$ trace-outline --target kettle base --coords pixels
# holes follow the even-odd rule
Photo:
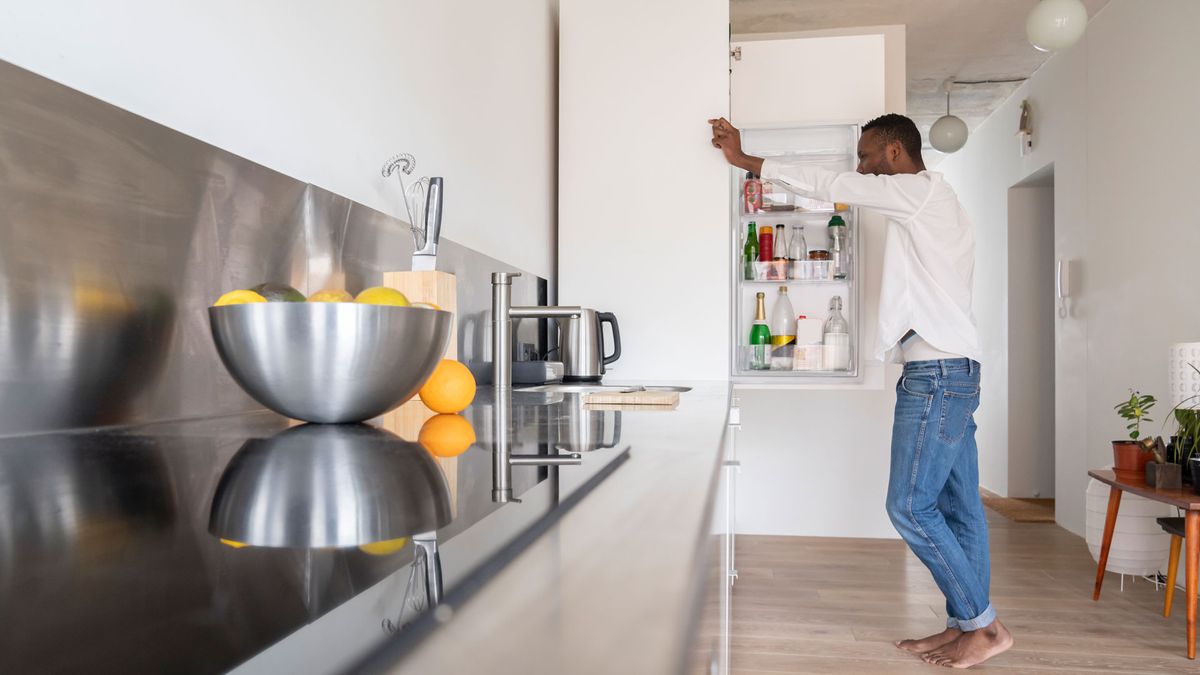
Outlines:
[[[566,375],[562,378],[563,382],[582,383],[598,383],[602,380],[602,375],[592,376],[576,376]]]

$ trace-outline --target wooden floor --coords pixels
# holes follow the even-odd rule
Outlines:
[[[925,567],[898,541],[884,540],[743,536],[737,538],[738,581],[734,590],[731,661],[734,673],[950,673],[893,647],[891,640],[925,635],[944,629],[944,602]],[[1161,617],[1163,595],[1151,583],[1126,577],[1123,593],[1118,575],[1108,574],[1100,602],[1090,600],[1096,570],[1084,540],[1053,524],[1011,522],[989,511],[993,570],[992,603],[1015,637],[1015,648],[975,670],[1014,673],[1200,673],[1200,661],[1186,660],[1183,592],[1177,592],[1171,619]]]

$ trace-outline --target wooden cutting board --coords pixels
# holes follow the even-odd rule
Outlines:
[[[587,394],[584,403],[589,405],[604,404],[647,406],[666,406],[673,407],[678,405],[680,393],[676,391],[638,391],[634,392],[594,392]]]

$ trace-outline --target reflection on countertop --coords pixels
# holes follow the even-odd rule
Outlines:
[[[305,672],[334,672],[354,663],[397,631],[400,635],[448,592],[479,584],[526,544],[530,530],[545,527],[628,455],[628,443],[622,446],[621,411],[585,411],[577,396],[515,393],[498,405],[484,389],[462,417],[474,429],[475,443],[435,453],[416,443],[435,415],[414,401],[366,425],[300,425],[270,412],[80,432],[0,438],[0,623],[0,672],[62,671],[212,673],[239,667],[246,673],[302,666]],[[305,640],[285,639],[304,628]]]

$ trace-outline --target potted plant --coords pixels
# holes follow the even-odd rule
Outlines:
[[[1126,421],[1130,440],[1112,440],[1114,455],[1114,468],[1119,471],[1133,471],[1144,474],[1146,464],[1153,457],[1150,449],[1139,441],[1141,434],[1140,427],[1143,422],[1152,422],[1149,413],[1156,403],[1156,399],[1151,395],[1142,395],[1132,389],[1130,398],[1114,406],[1119,416]]]
[[[1185,482],[1192,482],[1190,474],[1187,470],[1190,460],[1194,457],[1200,457],[1200,410],[1192,409],[1177,409],[1173,413],[1177,429],[1175,434],[1171,439],[1169,460],[1182,466],[1185,470],[1184,474]]]
[[[1200,395],[1193,395],[1183,400],[1173,408],[1171,418],[1176,422],[1176,433],[1172,437],[1169,445],[1168,461],[1181,465],[1183,482],[1192,484],[1195,491],[1200,495],[1200,410],[1194,407],[1197,400],[1200,400]],[[1200,369],[1194,364],[1188,365],[1200,375]]]

